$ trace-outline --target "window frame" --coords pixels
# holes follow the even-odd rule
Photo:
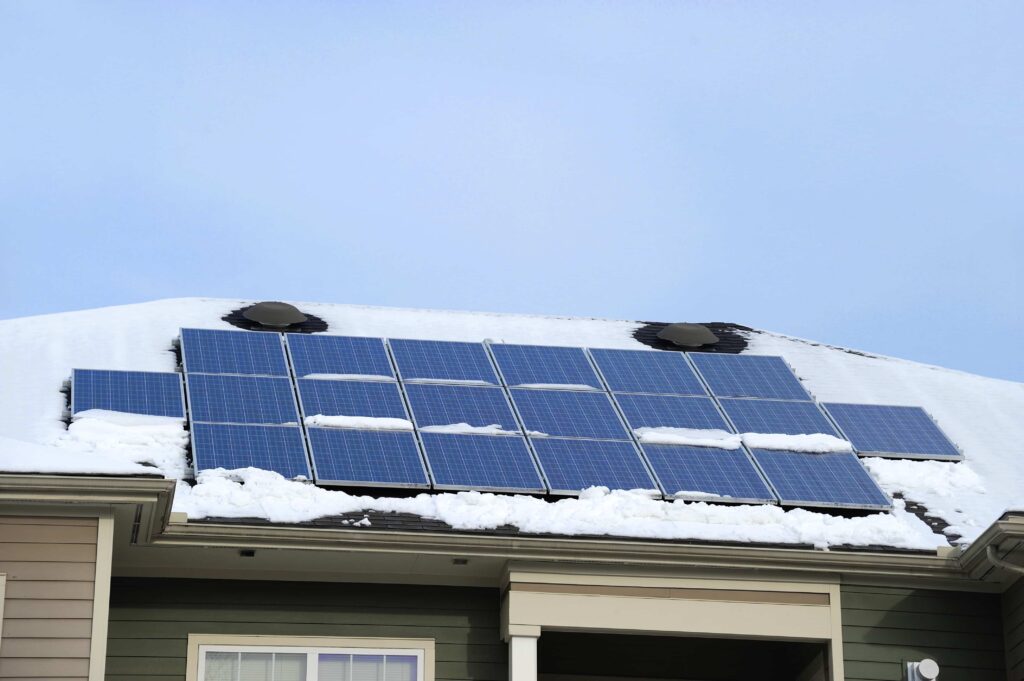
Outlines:
[[[255,635],[222,635],[188,634],[186,681],[202,681],[201,673],[205,668],[205,652],[233,652],[319,654],[388,655],[417,656],[417,681],[434,681],[435,639],[392,639],[372,637],[322,637]],[[307,680],[315,677],[315,668],[307,667]]]

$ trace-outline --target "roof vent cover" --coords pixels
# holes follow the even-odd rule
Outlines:
[[[283,302],[266,301],[254,304],[243,311],[242,316],[265,327],[278,328],[284,328],[307,321],[307,317],[294,306]]]
[[[682,347],[697,347],[714,344],[719,341],[719,337],[704,325],[689,323],[676,323],[668,325],[657,333],[657,337]]]

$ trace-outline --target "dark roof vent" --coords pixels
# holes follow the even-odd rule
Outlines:
[[[259,302],[242,311],[243,317],[260,325],[277,329],[288,327],[295,324],[299,324],[306,321],[307,317],[294,306],[283,302]]]
[[[657,333],[657,337],[678,346],[693,348],[717,343],[720,339],[707,327],[701,324],[685,323],[674,323],[668,325]]]

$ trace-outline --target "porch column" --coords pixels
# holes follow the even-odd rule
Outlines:
[[[508,637],[509,649],[509,670],[508,681],[537,681],[537,644],[540,633],[540,626],[520,626],[511,626]]]

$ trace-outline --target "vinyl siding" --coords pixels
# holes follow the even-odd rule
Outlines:
[[[408,638],[433,638],[436,642],[436,677],[438,681],[505,681],[507,675],[506,646],[499,638],[499,597],[497,589],[387,585],[208,580],[115,578],[112,583],[106,676],[108,681],[181,681],[185,678],[187,634],[242,634]]]
[[[999,595],[932,590],[843,585],[841,594],[845,672],[846,681],[899,681],[905,678],[905,662],[930,657],[940,664],[942,681],[1005,681],[1004,651],[1000,599]]]
[[[94,518],[72,518],[0,516],[0,572],[7,575],[0,656],[0,679],[60,679],[64,681],[85,681],[88,677],[96,567],[98,521]]]
[[[1002,606],[1004,626],[1004,638],[1006,654],[1007,674],[1008,681],[1024,681],[1024,579],[1020,579],[1002,595]]]

